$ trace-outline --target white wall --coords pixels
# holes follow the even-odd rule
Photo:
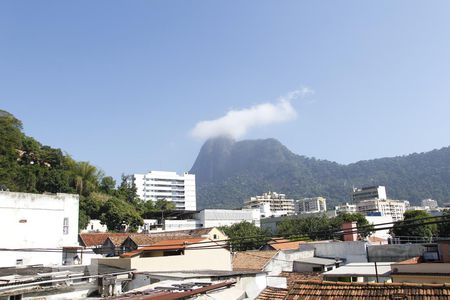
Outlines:
[[[81,233],[96,232],[106,232],[107,230],[107,226],[102,224],[101,224],[100,220],[95,219],[91,219],[85,229],[81,230]]]
[[[205,228],[217,227],[224,226],[228,226],[245,221],[252,223],[259,227],[260,225],[260,214],[259,209],[244,209],[240,210],[220,209],[205,209],[196,214],[195,217]]]
[[[356,241],[352,242],[323,242],[307,243],[315,248],[315,256],[321,257],[336,258],[343,258],[346,260],[345,263],[360,262],[367,262],[367,252],[366,248],[367,246],[365,242]]]
[[[39,194],[6,192],[0,191],[0,225],[1,231],[0,248],[12,248],[16,249],[27,248],[60,248],[70,246],[78,246],[78,219],[79,199],[78,195],[68,194]],[[16,260],[22,259],[24,265],[33,264],[62,264],[62,251],[57,253],[41,252],[3,252],[0,256],[0,266],[12,266],[16,265]],[[67,218],[68,222],[67,233],[63,233],[64,218]]]

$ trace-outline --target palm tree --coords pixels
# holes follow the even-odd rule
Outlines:
[[[99,171],[97,170],[95,166],[91,165],[87,162],[77,162],[74,167],[74,184],[76,189],[79,194],[86,196],[88,195],[97,188],[100,175]]]

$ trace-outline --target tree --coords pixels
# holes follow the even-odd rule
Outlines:
[[[284,219],[277,226],[277,230],[278,234],[288,237],[297,239],[298,238],[303,238],[315,240],[318,239],[328,239],[332,237],[329,232],[330,228],[330,221],[328,217],[324,214],[318,216],[310,216],[299,218]]]
[[[74,183],[77,192],[81,195],[88,196],[92,192],[96,190],[98,186],[99,173],[95,166],[92,165],[87,162],[76,162],[74,168],[73,167]]]
[[[114,190],[116,185],[116,181],[110,176],[106,176],[101,179],[100,186],[100,190],[105,193],[107,194],[111,194]]]
[[[114,197],[109,200],[105,202],[101,209],[101,213],[100,218],[101,223],[107,225],[109,231],[123,231],[126,226],[128,226],[128,231],[132,232],[136,231],[138,227],[143,225],[143,221],[142,217],[138,214],[134,207],[125,201]]]
[[[233,251],[242,251],[254,249],[258,249],[267,243],[268,239],[268,233],[260,228],[249,222],[243,221],[244,222],[237,223],[230,226],[224,226],[219,228],[229,237],[231,246]]]
[[[448,209],[447,209],[443,211],[443,217],[444,217],[446,221],[445,223],[441,223],[437,225],[438,229],[438,233],[439,237],[450,237],[450,210]]]
[[[424,239],[428,239],[437,234],[437,228],[436,224],[423,224],[430,221],[434,220],[432,219],[421,220],[419,219],[433,217],[428,212],[421,210],[409,210],[404,213],[404,220],[401,222],[394,225],[391,231],[395,237],[406,237]]]
[[[154,210],[157,211],[170,211],[175,209],[176,207],[174,203],[165,199],[158,199],[154,204]]]

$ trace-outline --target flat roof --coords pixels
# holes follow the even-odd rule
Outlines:
[[[369,263],[350,263],[330,271],[323,273],[324,277],[341,277],[346,276],[359,277],[366,276],[375,277],[377,273],[375,269],[375,263]],[[377,266],[378,276],[386,277],[390,275],[391,271],[391,262],[377,262]]]
[[[299,262],[308,264],[327,265],[334,265],[335,263],[342,262],[342,260],[340,259],[336,259],[317,257],[312,257],[308,258],[305,258],[295,259],[295,262]]]
[[[214,270],[198,270],[194,271],[185,271],[187,272],[180,271],[148,272],[136,272],[155,276],[159,276],[171,278],[185,279],[194,278],[199,278],[220,277],[230,277],[244,275],[251,275],[263,273],[267,273],[260,271],[229,271],[223,270],[225,271],[218,270],[212,271]]]

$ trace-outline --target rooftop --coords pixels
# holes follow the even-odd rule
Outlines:
[[[375,263],[350,263],[330,271],[324,273],[323,275],[326,277],[345,277],[356,276],[354,277],[363,276],[376,276],[378,270],[378,275],[384,277],[389,277],[391,270],[391,262],[378,262],[375,270]]]
[[[338,259],[325,258],[319,257],[310,257],[306,258],[301,258],[294,260],[297,262],[305,263],[307,264],[326,265],[333,265],[338,262],[342,262],[342,260]]]
[[[269,287],[268,287],[263,290],[263,291],[257,298],[257,300],[283,300],[286,296],[288,292],[288,289],[279,288]]]
[[[273,250],[267,251],[246,251],[236,252],[233,256],[232,265],[234,270],[256,270],[260,271],[264,269],[264,268],[270,261],[279,251]]]
[[[300,299],[304,300],[327,299],[352,300],[363,300],[400,299],[429,300],[445,299],[448,300],[450,296],[450,284],[421,284],[399,283],[350,283],[338,282],[316,281],[304,281],[295,283],[284,299],[289,300]]]
[[[136,250],[125,253],[120,256],[126,258],[133,257],[139,255],[143,252],[148,251],[176,250],[185,249],[189,245],[205,241],[207,240],[204,238],[182,238],[184,239],[163,240],[155,243],[151,245],[139,248]]]

